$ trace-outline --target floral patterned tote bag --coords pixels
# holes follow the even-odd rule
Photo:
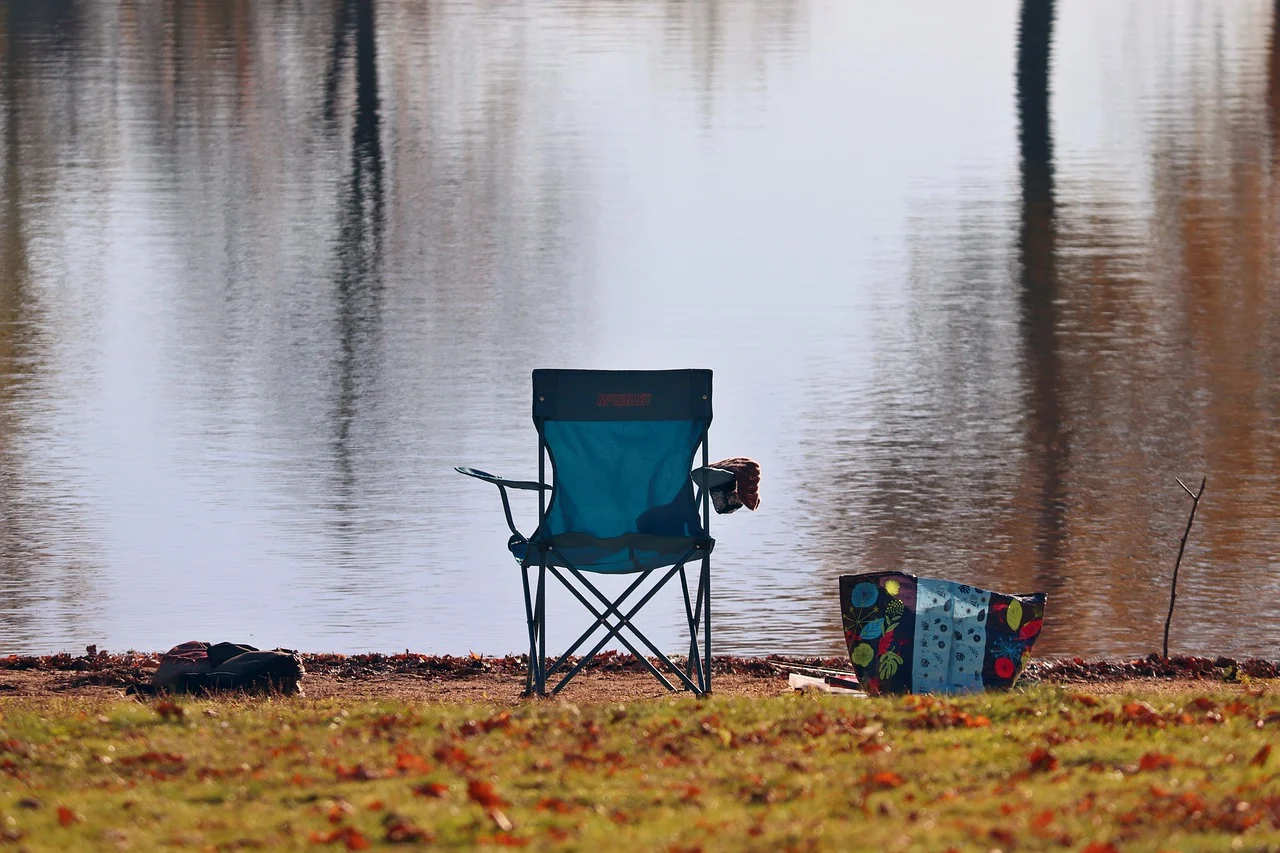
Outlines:
[[[872,695],[891,693],[959,693],[1011,686],[1023,670],[1042,625],[1046,594],[1008,595],[950,581],[919,577],[895,571],[841,576],[840,595],[844,631],[851,658],[863,687]]]

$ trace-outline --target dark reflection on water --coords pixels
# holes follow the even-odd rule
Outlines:
[[[48,354],[49,333],[41,326],[46,318],[32,281],[39,254],[32,246],[31,197],[40,192],[45,175],[23,162],[24,144],[43,131],[38,118],[24,115],[24,70],[35,64],[71,69],[80,61],[74,48],[80,33],[70,2],[26,3],[9,4],[4,19],[5,45],[0,95],[3,99],[3,192],[0,201],[3,235],[0,245],[0,624],[15,637],[23,638],[14,645],[37,646],[43,614],[71,631],[95,630],[85,625],[100,608],[99,602],[77,600],[82,594],[91,599],[100,593],[94,582],[96,552],[90,540],[74,553],[49,546],[49,535],[83,535],[83,526],[73,514],[81,499],[60,477],[75,468],[74,460],[61,461],[46,468],[31,458],[26,449],[43,438],[24,434],[24,412],[48,408],[52,403],[40,396],[35,380]]]
[[[1021,294],[1021,359],[1025,373],[1026,442],[1032,460],[1023,474],[1032,493],[1028,505],[1036,507],[1036,521],[1031,533],[1036,544],[1029,580],[1036,591],[1048,592],[1055,602],[1072,593],[1068,589],[1067,542],[1067,514],[1071,499],[1067,491],[1071,454],[1071,438],[1061,402],[1068,380],[1061,367],[1059,335],[1056,217],[1050,101],[1050,73],[1055,11],[1053,0],[1022,0],[1019,19],[1016,86],[1021,188],[1021,217],[1017,243]]]
[[[341,543],[340,564],[356,567],[359,559],[358,534],[354,517],[358,507],[356,464],[352,458],[351,429],[358,416],[360,373],[369,365],[376,367],[382,306],[381,257],[384,222],[383,157],[380,130],[374,3],[345,0],[339,6],[334,28],[331,62],[326,77],[324,115],[336,136],[338,112],[338,82],[343,68],[349,33],[353,39],[355,92],[351,134],[349,176],[340,193],[338,235],[334,245],[338,351],[336,370],[336,398],[331,418],[333,425],[333,455],[336,471],[332,488],[335,535]],[[335,581],[336,591],[353,592],[359,589],[358,578],[348,577]]]
[[[3,19],[3,194],[0,210],[0,652],[100,646],[158,648],[193,636],[315,648],[504,652],[521,646],[519,583],[504,558],[504,527],[495,496],[449,471],[459,462],[528,477],[536,449],[528,414],[529,371],[536,366],[714,367],[718,402],[712,453],[756,455],[766,473],[764,511],[717,519],[717,649],[833,653],[840,649],[835,577],[894,566],[1012,591],[1049,590],[1045,653],[1144,652],[1156,647],[1186,501],[1172,477],[1209,477],[1184,567],[1171,645],[1189,651],[1277,655],[1280,523],[1277,257],[1280,238],[1280,6],[1260,0],[1219,7],[1176,1],[1154,19],[1142,4],[1005,0],[977,11],[921,2],[874,9],[801,2],[506,5],[333,1],[326,5],[108,2],[7,3]],[[679,602],[644,623],[674,645]]]

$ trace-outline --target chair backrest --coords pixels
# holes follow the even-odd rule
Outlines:
[[[551,498],[534,539],[555,540],[566,535],[606,541],[635,536],[697,538],[705,535],[705,522],[699,515],[690,478],[694,454],[705,439],[712,417],[711,370],[625,371],[539,369],[533,372],[533,418],[543,447],[552,461],[554,476]]]

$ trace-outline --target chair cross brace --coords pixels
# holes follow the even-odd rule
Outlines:
[[[709,623],[710,619],[709,560],[705,555],[696,593],[696,604],[692,604],[684,565],[697,549],[691,549],[674,565],[633,605],[624,614],[622,605],[656,570],[645,570],[615,599],[611,599],[594,585],[557,550],[548,548],[569,573],[604,606],[602,611],[554,565],[545,565],[545,556],[538,566],[530,565],[522,569],[530,645],[530,664],[526,682],[526,694],[546,695],[546,679],[568,662],[569,657],[583,645],[599,627],[605,627],[605,635],[561,679],[551,691],[553,695],[561,691],[611,639],[615,638],[667,689],[673,691],[677,689],[622,631],[629,630],[639,642],[674,674],[686,689],[700,695],[710,691],[710,662]],[[659,650],[630,620],[676,575],[680,576],[690,637],[690,652],[683,670]],[[545,657],[545,573],[548,569],[596,619],[548,668]],[[707,632],[705,636],[706,661],[698,653],[698,635],[705,618]],[[536,589],[532,589],[527,571],[533,568],[539,569]]]

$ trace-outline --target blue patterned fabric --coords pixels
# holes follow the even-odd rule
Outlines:
[[[983,688],[981,676],[986,640],[986,619],[991,592],[948,581],[919,578],[917,584],[916,609],[916,634],[912,658],[913,692],[971,692]]]

